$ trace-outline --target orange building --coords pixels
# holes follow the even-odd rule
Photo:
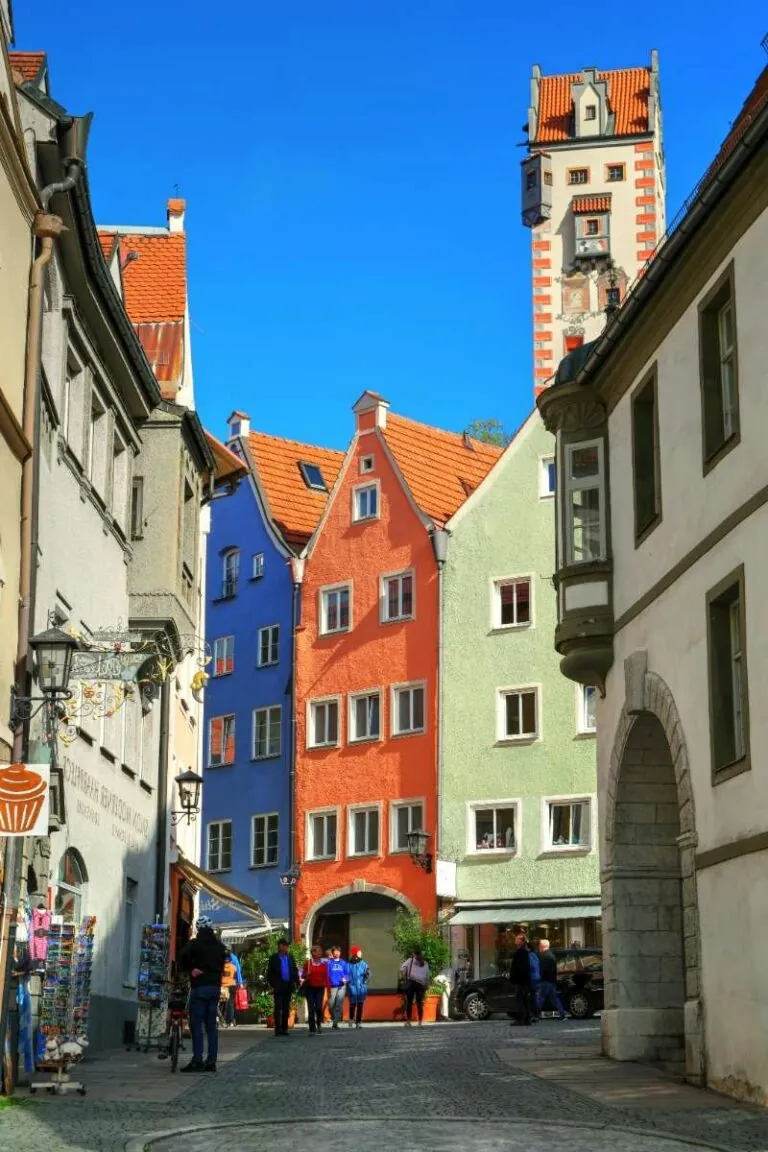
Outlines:
[[[500,450],[465,436],[445,432],[389,413],[387,401],[367,391],[354,406],[357,429],[319,524],[304,554],[301,622],[296,634],[296,711],[297,745],[295,792],[297,854],[302,870],[295,896],[295,932],[308,941],[362,947],[372,969],[372,989],[382,994],[396,987],[397,964],[389,931],[398,907],[412,908],[431,918],[436,912],[435,873],[416,865],[408,853],[407,832],[422,829],[430,834],[428,850],[434,852],[437,825],[439,569],[447,538],[442,527],[496,461]],[[387,1015],[385,997],[378,1005]]]

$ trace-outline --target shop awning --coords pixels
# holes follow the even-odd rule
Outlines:
[[[541,923],[569,919],[578,919],[600,917],[601,907],[599,901],[592,904],[541,906],[543,905],[470,908],[460,910],[447,922],[451,926],[486,924]]]
[[[252,921],[242,921],[235,923],[229,923],[222,926],[219,934],[222,942],[228,945],[233,945],[268,935],[272,932],[279,932],[287,929],[287,921],[272,921],[264,925],[256,924]]]
[[[179,852],[176,866],[185,879],[198,890],[203,890],[224,906],[233,910],[253,926],[271,930],[271,923],[258,902],[251,897],[224,883],[216,876],[200,868],[187,859]]]

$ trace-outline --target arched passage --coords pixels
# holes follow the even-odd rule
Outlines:
[[[704,1078],[701,1009],[699,998],[699,943],[694,862],[695,820],[685,741],[674,701],[665,683],[657,676],[644,672],[641,703],[636,699],[622,714],[612,756],[606,807],[603,866],[604,940],[606,1007],[603,1017],[603,1039],[605,1054],[620,1060],[656,1061],[698,1083]]]

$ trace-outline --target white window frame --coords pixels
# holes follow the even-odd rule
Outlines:
[[[534,578],[532,573],[507,576],[495,578],[491,581],[491,630],[501,632],[527,630],[534,627]],[[529,594],[529,621],[507,624],[501,623],[501,587],[509,585],[527,583]]]
[[[409,853],[408,845],[401,847],[397,845],[397,812],[401,809],[406,808],[411,809],[417,805],[421,807],[422,817],[422,831],[426,823],[426,797],[415,797],[394,800],[389,803],[389,852],[393,855]],[[409,827],[409,832],[418,830],[417,826]],[[409,816],[409,826],[412,822]]]
[[[215,638],[213,645],[213,678],[217,678],[234,674],[234,642],[235,638],[233,634]],[[216,671],[219,658],[218,654],[219,646],[223,644],[226,645],[226,641],[231,641],[231,668],[226,671],[220,672]],[[224,659],[226,663],[226,648],[225,646]]]
[[[558,795],[542,797],[541,806],[541,854],[546,856],[555,855],[586,855],[594,852],[597,841],[595,822],[597,810],[597,797],[593,794],[577,794],[573,795]],[[551,838],[551,822],[550,809],[552,805],[578,805],[576,804],[588,805],[588,816],[587,823],[588,843],[578,845],[553,845]]]
[[[280,656],[280,624],[273,624],[259,628],[257,632],[257,668],[273,667],[279,664]],[[270,634],[269,641],[269,659],[266,661],[262,661],[262,635],[267,632]],[[276,657],[272,660],[273,638],[272,634],[276,632],[277,636],[276,644],[277,648],[277,652]]]
[[[596,733],[596,721],[594,726],[589,727],[587,723],[586,694],[587,689],[590,688],[595,694],[595,715],[596,717],[597,687],[580,684],[576,684],[576,691],[577,715],[577,733],[580,735],[593,737]]]
[[[283,737],[282,728],[283,719],[282,714],[282,705],[278,704],[257,706],[252,709],[251,740],[251,761],[263,761],[279,758],[282,754]],[[256,715],[262,712],[267,713],[267,750],[265,755],[256,755]],[[276,710],[279,715],[279,746],[277,751],[272,751],[270,740],[271,722],[271,714]]]
[[[208,723],[208,755],[207,762],[209,768],[219,768],[229,766],[235,763],[236,759],[236,744],[237,734],[236,713],[223,713],[209,718]],[[222,760],[217,764],[211,764],[212,725],[215,720],[225,721],[230,720],[233,722],[235,754],[232,760],[228,760],[224,759],[226,746],[225,732],[222,730]]]
[[[513,858],[519,854],[522,832],[522,804],[520,798],[471,801],[467,803],[467,855],[481,858],[492,857]],[[475,814],[478,810],[491,809],[495,810],[500,808],[514,809],[515,815],[515,844],[513,849],[497,848],[477,849],[476,818]]]
[[[426,733],[428,728],[427,717],[427,711],[428,701],[426,680],[419,680],[390,685],[390,737],[404,737],[414,735],[422,735]],[[398,730],[398,693],[407,690],[412,691],[419,688],[423,690],[423,726],[419,728],[410,728],[402,731]]]
[[[366,454],[360,457],[359,466],[359,473],[362,475],[369,475],[375,471],[375,458],[373,454]]]
[[[321,749],[339,747],[341,742],[342,710],[342,698],[339,694],[309,699],[306,705],[306,749]],[[329,741],[319,743],[314,743],[314,709],[318,706],[326,706],[333,703],[337,704],[337,737],[334,743]]]
[[[380,578],[380,607],[379,620],[381,624],[391,624],[416,619],[416,575],[414,567],[389,573],[382,574]],[[388,613],[389,595],[389,583],[394,580],[402,581],[406,576],[411,578],[411,612],[407,615],[399,615],[390,617]],[[402,583],[398,597],[402,605]]]
[[[232,872],[234,853],[233,822],[229,817],[217,820],[209,821],[206,826],[205,854],[207,871],[217,873]],[[219,867],[211,867],[210,852],[210,831],[213,826],[219,827]],[[230,853],[229,867],[223,866],[222,860],[223,856],[222,847],[223,841],[222,830],[225,825],[229,825]]]
[[[369,857],[374,858],[381,856],[383,839],[382,806],[380,802],[352,805],[347,808],[347,854],[349,858]],[[375,850],[355,851],[353,839],[354,821],[355,814],[376,812],[378,816],[378,844]]]
[[[381,513],[381,489],[380,480],[374,479],[361,484],[355,485],[351,489],[352,503],[352,519],[353,523],[363,523],[380,519]],[[376,514],[363,516],[358,515],[358,494],[363,491],[369,489],[375,489],[376,493]]]
[[[307,811],[305,828],[306,862],[326,862],[340,859],[341,808],[336,805],[324,808],[314,809]],[[317,856],[314,852],[314,842],[312,832],[312,819],[321,816],[336,816],[336,851],[334,855]]]
[[[384,724],[384,693],[382,687],[373,687],[369,689],[350,693],[347,697],[347,714],[348,744],[354,744],[380,742],[383,738]],[[379,702],[379,731],[377,735],[357,735],[355,725],[356,701],[363,698],[368,698],[377,695]]]
[[[606,518],[608,513],[606,495],[604,442],[602,438],[574,442],[565,445],[565,464],[562,485],[564,496],[566,559],[567,566],[596,562],[606,559]],[[599,541],[599,556],[585,559],[576,559],[574,551],[572,493],[578,491],[594,490],[598,490],[600,498]],[[571,479],[571,463],[574,452],[596,447],[598,455],[598,473],[596,477]]]
[[[279,835],[279,813],[275,811],[264,813],[252,814],[251,822],[250,869],[256,869],[279,867],[279,850],[280,846]],[[264,833],[265,837],[265,860],[262,864],[255,861],[256,825],[257,819],[265,821]],[[269,833],[268,821],[273,818],[277,821],[277,833],[276,858],[273,862],[266,860]]]
[[[252,553],[252,563],[251,580],[263,579],[265,567],[265,553],[263,552]]]
[[[542,684],[528,683],[529,684],[508,686],[497,689],[497,744],[510,744],[529,743],[541,739],[542,727]],[[508,735],[506,729],[506,696],[515,693],[521,694],[535,692],[536,724],[536,729],[534,733],[527,733],[519,735]]]
[[[334,584],[323,586],[318,590],[318,601],[319,635],[330,635],[343,634],[351,631],[353,624],[353,581],[342,581]],[[327,628],[327,597],[331,594],[343,592],[345,589],[348,593],[348,622],[347,627]]]
[[[549,499],[554,498],[556,491],[557,466],[556,455],[553,449],[553,452],[539,457],[539,499]],[[555,488],[550,491],[549,486],[549,468],[551,464],[555,469]]]

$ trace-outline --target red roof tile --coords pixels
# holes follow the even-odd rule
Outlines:
[[[650,91],[650,70],[646,67],[597,72],[597,79],[607,81],[609,108],[615,115],[614,134],[619,136],[649,133],[648,112],[648,99]],[[580,74],[542,77],[540,81],[537,132],[533,143],[564,141],[571,138],[572,96],[572,84],[582,81]]]
[[[46,62],[46,52],[25,52],[9,51],[9,60],[12,71],[16,71],[21,75],[23,82],[38,82],[45,68]]]
[[[580,214],[600,212],[606,212],[611,210],[611,193],[607,194],[588,196],[576,196],[572,198],[571,207],[574,214]]]
[[[383,435],[391,450],[417,504],[430,518],[440,524],[446,522],[481,482],[502,453],[502,449],[464,435],[445,431],[389,412]]]
[[[251,431],[248,442],[274,520],[289,545],[300,547],[306,544],[316,527],[343,462],[345,453]],[[298,466],[301,461],[317,465],[322,472],[328,491],[307,488]]]
[[[142,344],[155,376],[161,387],[161,391],[165,399],[174,399],[177,393],[179,384],[182,378],[184,363],[184,327],[183,320],[163,323],[143,323],[133,325]]]
[[[124,231],[119,229],[125,307],[133,324],[184,320],[186,306],[186,238],[184,233],[163,232],[152,234]],[[99,238],[103,251],[115,232],[99,230]],[[137,257],[128,260],[130,253],[138,253]]]

